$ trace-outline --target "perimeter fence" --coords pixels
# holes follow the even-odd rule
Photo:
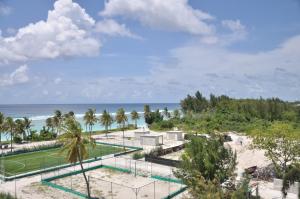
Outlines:
[[[161,166],[155,166],[148,162],[140,161],[117,157],[110,158],[84,165],[84,170],[86,173],[89,184],[92,197],[121,199],[125,197],[130,199],[149,198],[171,198],[185,190],[186,186],[179,180],[174,177],[172,173],[172,169],[167,167],[162,169]],[[43,184],[71,193],[84,198],[87,197],[87,190],[84,177],[83,177],[81,169],[77,166],[73,166],[72,168],[66,168],[60,169],[54,172],[42,174],[42,180]]]

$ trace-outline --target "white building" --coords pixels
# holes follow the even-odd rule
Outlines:
[[[150,131],[135,131],[134,133],[135,139],[138,139],[139,140],[141,136],[145,135],[150,134]]]
[[[141,135],[140,138],[140,144],[143,145],[155,146],[162,145],[163,143],[163,135],[159,134],[155,134],[151,133],[152,134]]]
[[[177,131],[170,131],[166,132],[167,136],[167,139],[171,140],[180,141],[184,140],[183,136],[183,132],[181,131],[175,130]]]

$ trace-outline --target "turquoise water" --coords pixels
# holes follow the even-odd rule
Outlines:
[[[9,116],[15,118],[29,117],[32,121],[32,129],[37,131],[41,130],[44,125],[45,127],[45,120],[49,117],[53,116],[54,111],[59,109],[62,113],[66,113],[70,111],[74,112],[77,120],[81,123],[83,129],[85,129],[83,118],[84,114],[89,108],[96,109],[96,114],[98,119],[105,108],[108,111],[114,116],[119,108],[124,108],[128,117],[128,123],[133,123],[130,118],[130,113],[133,109],[139,112],[141,118],[137,122],[139,127],[145,126],[143,115],[144,104],[37,104],[21,105],[17,105],[0,105],[0,110],[5,116]],[[166,106],[170,110],[178,109],[180,108],[179,104],[175,103],[149,103],[151,110],[154,110],[158,109],[163,110]],[[104,127],[97,123],[93,128],[93,130],[104,130]],[[9,136],[2,134],[2,140],[5,140],[9,139]],[[111,128],[117,128],[117,124],[115,122]]]

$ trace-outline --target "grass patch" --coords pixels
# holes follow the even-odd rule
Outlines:
[[[24,173],[38,170],[61,165],[68,163],[65,158],[66,154],[61,152],[61,148],[55,148],[53,149],[45,150],[33,152],[14,155],[3,157],[3,162],[5,173],[7,177]],[[117,153],[123,151],[123,149],[118,147],[109,146],[101,145],[96,145],[95,148],[88,146],[89,155],[87,159],[89,159],[106,155],[111,154]]]

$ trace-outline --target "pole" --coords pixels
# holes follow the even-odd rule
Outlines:
[[[156,193],[155,186],[155,180],[154,183],[154,199],[155,199],[155,191]]]
[[[136,160],[135,162],[135,178],[136,176]]]
[[[111,198],[113,199],[113,194],[112,181],[111,184]]]

